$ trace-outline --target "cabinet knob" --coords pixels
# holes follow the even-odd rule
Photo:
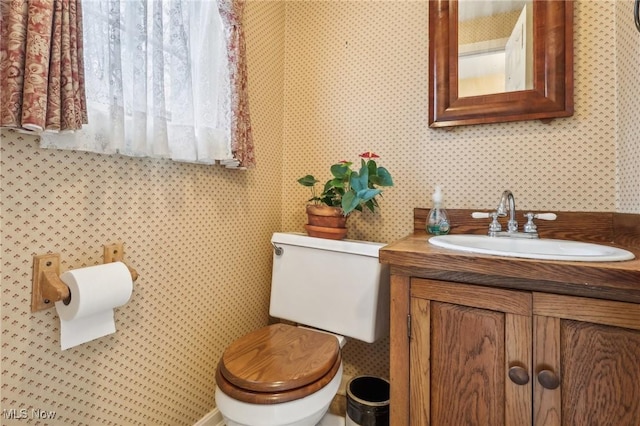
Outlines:
[[[545,388],[550,390],[555,389],[560,385],[560,381],[557,375],[553,371],[544,369],[546,370],[541,370],[538,374],[538,380],[541,385]]]
[[[524,367],[518,366],[514,366],[509,368],[508,375],[512,382],[518,385],[524,385],[528,383],[530,379],[529,375],[527,371]]]

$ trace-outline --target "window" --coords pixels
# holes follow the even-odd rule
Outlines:
[[[240,24],[244,0],[90,0],[82,2],[83,50],[88,123],[80,130],[68,133],[41,133],[41,145],[46,147],[128,155],[167,158],[182,161],[212,164],[218,162],[229,167],[253,166],[253,153],[248,112],[244,109],[238,117],[237,91],[239,76],[247,81],[243,50],[240,54],[228,49],[243,48],[245,44],[236,42],[242,31]],[[240,135],[244,140],[238,140],[238,127],[249,130]]]

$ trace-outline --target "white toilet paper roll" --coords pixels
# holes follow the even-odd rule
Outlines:
[[[61,346],[63,350],[108,334],[115,332],[115,322],[112,309],[128,303],[132,293],[133,283],[131,275],[127,267],[121,261],[106,264],[71,270],[62,274],[60,278],[70,289],[71,301],[67,304],[61,301],[55,303],[61,324]]]

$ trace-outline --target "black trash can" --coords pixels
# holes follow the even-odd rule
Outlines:
[[[389,426],[389,411],[390,385],[388,381],[382,378],[371,376],[359,376],[352,379],[348,382],[346,387],[347,401],[346,426]]]

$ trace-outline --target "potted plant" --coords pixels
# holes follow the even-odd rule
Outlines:
[[[311,189],[311,197],[308,201],[307,210],[309,221],[305,227],[309,235],[326,238],[341,239],[346,236],[346,221],[348,217],[354,210],[361,211],[366,207],[373,213],[378,206],[377,196],[381,195],[382,191],[379,187],[393,186],[393,181],[391,175],[386,168],[377,165],[375,159],[380,157],[376,154],[371,152],[366,152],[360,155],[360,170],[352,170],[353,163],[348,161],[341,161],[331,166],[330,171],[332,176],[325,184],[321,194],[316,189],[316,184],[321,182],[312,175],[307,175],[297,180],[300,184]]]

